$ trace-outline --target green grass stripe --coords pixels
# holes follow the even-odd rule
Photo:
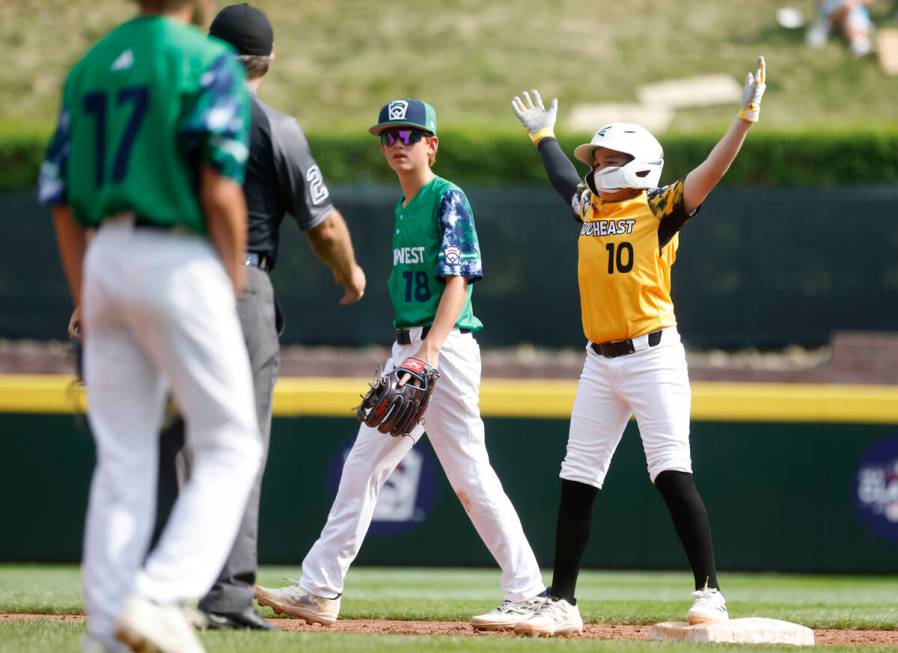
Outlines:
[[[834,628],[898,630],[898,576],[830,576],[728,573],[722,572],[721,579],[732,617],[760,616],[788,620],[815,628]],[[347,578],[341,616],[350,619],[427,620],[467,620],[473,615],[493,608],[501,599],[498,570],[430,568],[409,569],[362,567],[351,569]],[[581,575],[577,594],[584,620],[594,623],[649,624],[682,618],[690,604],[691,575],[677,572],[614,572],[585,570]],[[0,612],[67,614],[83,612],[78,568],[72,565],[0,565]],[[259,582],[272,587],[288,584],[283,578],[298,576],[298,568],[267,566],[260,569]],[[544,570],[544,579],[548,581],[551,574]],[[270,617],[274,614],[265,608],[265,614]]]

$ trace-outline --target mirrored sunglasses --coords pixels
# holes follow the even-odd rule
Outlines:
[[[422,140],[427,135],[424,131],[413,129],[392,129],[383,131],[380,135],[380,140],[382,144],[389,146],[394,145],[397,141],[401,141],[405,145],[412,145]]]

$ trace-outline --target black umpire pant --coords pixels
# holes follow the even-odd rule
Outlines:
[[[259,505],[262,480],[269,447],[273,392],[279,368],[279,350],[278,335],[282,327],[269,274],[255,267],[248,267],[246,285],[237,307],[251,366],[258,422],[263,444],[263,458],[261,467],[250,494],[234,544],[216,582],[199,604],[201,611],[217,613],[239,613],[251,606],[256,578]],[[185,447],[184,421],[178,416],[161,432],[156,522],[150,549],[154,547],[171,511],[180,488],[189,475],[191,460],[190,449]]]

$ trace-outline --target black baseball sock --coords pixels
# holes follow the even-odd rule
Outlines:
[[[696,487],[691,473],[670,470],[660,473],[655,480],[655,485],[665,502],[670,512],[674,526],[687,556],[694,575],[695,586],[697,590],[706,586],[719,589],[716,573],[710,526],[706,509]]]
[[[560,502],[557,521],[554,569],[552,585],[549,591],[550,595],[556,598],[563,598],[572,604],[576,604],[574,595],[582,558],[590,534],[594,502],[599,490],[593,486],[568,480],[562,480]]]

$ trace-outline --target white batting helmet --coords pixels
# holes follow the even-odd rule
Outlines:
[[[594,166],[594,151],[600,147],[624,153],[632,156],[633,160],[623,166],[605,168],[597,172],[592,172],[587,175],[587,182],[591,176],[595,190],[615,191],[627,188],[639,189],[656,187],[659,183],[663,165],[663,148],[655,137],[645,128],[636,124],[619,122],[606,125],[597,131],[589,143],[579,145],[574,151],[575,158],[590,166]]]

